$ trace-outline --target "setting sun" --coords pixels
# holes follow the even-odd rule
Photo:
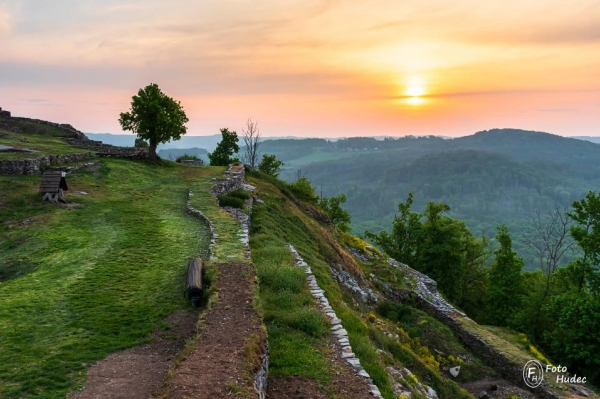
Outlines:
[[[413,78],[409,80],[404,93],[403,103],[413,106],[419,106],[425,104],[426,100],[423,96],[427,94],[423,80],[424,79],[418,78]]]

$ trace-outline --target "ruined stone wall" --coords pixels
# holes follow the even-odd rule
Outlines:
[[[3,110],[0,106],[0,117],[9,118],[11,117],[11,113],[9,111]]]
[[[524,365],[519,365],[512,362],[505,356],[490,346],[481,338],[461,325],[460,319],[470,319],[462,312],[450,305],[439,293],[437,289],[437,284],[434,280],[402,263],[390,258],[388,262],[391,266],[400,270],[404,273],[406,281],[413,290],[408,291],[397,290],[393,291],[388,284],[385,290],[387,295],[392,299],[400,301],[408,296],[416,297],[422,309],[452,329],[460,341],[480,358],[493,367],[506,379],[526,389],[531,391],[524,383],[522,375]],[[558,399],[560,398],[542,385],[534,390],[535,394],[547,399]]]
[[[220,196],[236,190],[242,188],[244,184],[245,174],[245,170],[243,167],[238,171],[232,173],[232,167],[230,164],[230,169],[224,173],[229,177],[219,178],[215,178],[216,182],[211,188],[211,192],[214,196],[218,197]]]
[[[47,156],[31,159],[17,160],[0,160],[0,174],[17,175],[34,175],[41,174],[42,170],[49,166],[82,161],[91,159],[94,155],[90,152],[85,153],[69,154]]]
[[[81,140],[77,138],[64,138],[68,143],[76,147],[93,151],[97,152],[100,155],[108,155],[120,157],[132,157],[138,155],[139,151],[145,151],[134,147],[122,147],[105,144],[101,141],[91,140],[86,138],[86,140]]]

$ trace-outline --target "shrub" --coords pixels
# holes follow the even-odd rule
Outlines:
[[[244,202],[242,199],[227,195],[225,195],[218,197],[219,205],[219,206],[223,207],[227,207],[227,206],[240,209],[244,209]]]
[[[238,198],[242,200],[246,200],[251,198],[250,194],[246,191],[241,189],[239,189],[228,193],[227,196]]]
[[[281,168],[284,164],[283,162],[277,159],[275,155],[264,154],[262,160],[258,166],[258,170],[262,172],[272,176],[277,177],[279,173]]]
[[[288,186],[291,192],[298,198],[307,201],[311,202],[316,203],[318,198],[315,192],[314,188],[308,178],[302,176],[297,180],[289,184]]]

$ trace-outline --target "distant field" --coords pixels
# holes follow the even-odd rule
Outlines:
[[[199,191],[208,180],[222,172],[222,168],[188,168],[176,166],[160,167],[123,160],[104,160],[105,166],[93,171],[79,171],[67,176],[70,191],[68,197],[76,207],[71,209],[41,203],[38,191],[40,176],[0,176],[0,187],[5,194],[0,202],[0,398],[38,397],[43,398],[64,398],[67,392],[82,383],[88,366],[112,352],[145,342],[164,317],[177,308],[189,306],[181,297],[188,257],[207,257],[208,231],[198,220],[185,213],[185,203],[189,186]],[[215,201],[203,205],[218,210]],[[85,191],[88,195],[77,195],[72,191]]]

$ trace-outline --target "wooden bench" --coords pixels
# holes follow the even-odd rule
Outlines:
[[[41,183],[39,191],[44,194],[42,201],[48,200],[53,203],[57,203],[60,201],[66,203],[68,202],[64,195],[64,191],[68,191],[68,188],[65,177],[66,173],[58,171],[51,171],[43,174]]]
[[[203,260],[199,258],[191,258],[188,264],[186,292],[187,297],[191,300],[193,305],[197,307],[202,297],[202,293],[203,289],[202,282],[203,278],[204,268]]]

